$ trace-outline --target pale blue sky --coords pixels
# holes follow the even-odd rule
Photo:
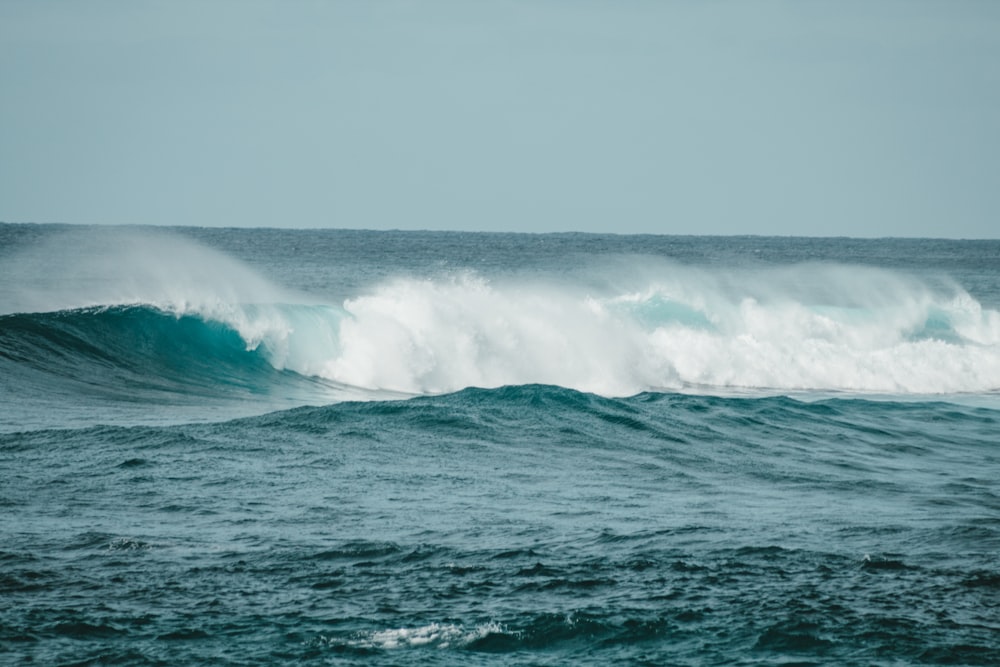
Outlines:
[[[0,221],[254,226],[799,235],[1000,237],[1000,1],[722,2],[453,0],[142,2],[3,0],[0,11]]]

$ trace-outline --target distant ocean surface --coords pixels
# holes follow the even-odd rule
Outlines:
[[[0,664],[89,665],[821,665],[1000,664],[1000,241],[513,234],[180,228],[158,229],[0,224]]]

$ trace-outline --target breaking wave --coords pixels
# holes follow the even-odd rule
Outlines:
[[[832,264],[805,264],[757,269],[691,266],[644,257],[575,268],[574,272],[489,276],[467,270],[382,279],[344,299],[282,289],[235,259],[182,238],[145,232],[115,233],[112,243],[92,230],[75,241],[37,250],[30,256],[8,260],[8,274],[20,278],[0,294],[0,359],[98,385],[151,385],[170,391],[211,393],[216,386],[263,392],[293,376],[368,392],[435,395],[472,387],[547,384],[610,396],[624,396],[646,391],[726,392],[737,391],[813,391],[912,394],[982,393],[1000,390],[1000,312],[984,306],[950,278],[928,280],[897,271]]]
[[[417,394],[446,393],[464,388],[545,383],[610,396],[624,396],[644,391],[801,390],[934,394],[995,391],[1000,385],[1000,313],[984,309],[964,291],[941,296],[919,286],[903,288],[892,274],[875,276],[897,293],[875,292],[838,301],[797,299],[781,292],[735,294],[691,280],[686,284],[649,284],[642,291],[596,294],[565,286],[516,284],[498,285],[471,274],[449,279],[399,279],[337,305],[310,304],[172,303],[97,306],[46,313],[0,315],[0,356],[59,375],[110,382],[133,376],[138,384],[211,391],[212,385],[264,388],[282,372],[357,388]],[[844,267],[815,268],[833,282],[850,272]]]

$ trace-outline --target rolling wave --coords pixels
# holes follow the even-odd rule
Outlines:
[[[830,391],[926,394],[996,391],[1000,385],[1000,313],[984,308],[960,288],[944,294],[881,271],[869,276],[869,292],[851,292],[848,282],[856,279],[846,267],[810,267],[808,275],[825,286],[825,293],[804,290],[787,275],[756,276],[757,284],[721,285],[692,270],[628,291],[526,282],[498,284],[471,273],[437,279],[396,279],[338,305],[282,303],[253,304],[204,300],[112,305],[0,316],[0,358],[45,373],[120,392],[147,390],[200,394],[264,394],[311,386],[324,391],[336,386],[413,395],[447,393],[469,387],[548,384],[609,396],[625,396],[647,391]]]
[[[0,359],[20,373],[26,369],[139,400],[137,390],[208,396],[300,393],[304,402],[329,400],[331,388],[349,389],[352,398],[451,393],[469,387],[547,384],[608,396],[626,396],[648,391],[707,393],[812,391],[905,394],[989,393],[1000,389],[1000,311],[983,305],[951,278],[829,263],[804,263],[765,267],[692,266],[652,257],[594,257],[577,266],[567,260],[534,273],[483,273],[458,269],[356,282],[345,298],[342,286],[313,284],[313,280],[342,281],[345,275],[332,270],[311,275],[308,293],[277,286],[248,265],[189,239],[154,232],[92,229],[64,236],[5,259],[6,280],[0,290]]]

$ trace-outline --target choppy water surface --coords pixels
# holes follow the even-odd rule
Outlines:
[[[1000,664],[1000,370],[1000,244],[992,242],[514,235],[182,229],[166,231],[0,225],[0,475],[0,662],[50,664]]]

